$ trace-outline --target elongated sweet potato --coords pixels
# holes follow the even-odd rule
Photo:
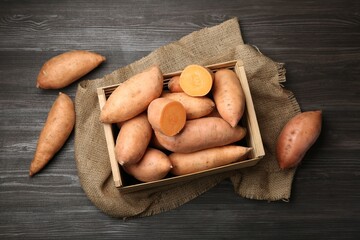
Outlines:
[[[119,85],[112,93],[107,100],[101,112],[100,121],[106,123],[113,123],[122,122],[132,118],[146,110],[151,101],[157,98],[161,95],[163,87],[163,76],[161,71],[158,66],[153,66],[142,72],[135,75]]]
[[[137,164],[127,165],[122,166],[126,172],[134,177],[140,181],[145,182],[149,182],[159,180],[165,177],[169,172],[172,167],[171,163],[167,155],[159,150],[151,148],[148,148],[145,153],[143,157]]]
[[[149,143],[152,136],[153,131],[147,117],[146,112],[139,115],[122,123],[121,124],[120,130],[116,140],[115,149],[115,156],[117,160],[121,165],[134,164],[138,162],[143,156],[147,148]]]
[[[296,167],[302,160],[304,156],[309,149],[315,142],[319,136],[321,131],[322,119],[322,111],[308,111],[296,115],[286,123],[278,137],[276,150],[277,158],[279,165],[281,169],[286,169]]]
[[[251,148],[233,145],[228,145],[226,146],[216,147],[202,150],[190,153],[173,153],[169,155],[169,158],[173,167],[170,172],[176,175],[182,175],[201,171],[229,164],[238,161],[245,160]]]
[[[245,108],[245,96],[242,89],[238,78],[235,72],[229,69],[219,69],[215,74],[214,83],[212,91],[214,100],[218,111],[222,118],[228,122],[232,127],[236,126],[243,115]]]
[[[74,105],[70,97],[63,93],[60,93],[49,111],[47,119],[39,137],[34,157],[31,163],[30,168],[29,175],[32,176],[41,170],[54,156],[62,147],[68,138],[72,131],[74,127],[75,121],[75,112]]]
[[[167,93],[163,92],[161,96],[165,98],[167,98],[178,101],[179,102],[183,105],[186,111],[186,119],[190,120],[193,119],[199,118],[205,116],[209,114],[214,110],[215,106],[215,104],[210,98],[206,97],[192,97],[183,92],[173,93]]]
[[[37,82],[36,87],[44,89],[57,89],[65,87],[84,76],[106,60],[104,56],[96,53],[82,50],[76,50],[72,51],[66,52],[52,58],[45,62],[40,71],[37,78]]]
[[[227,145],[238,141],[242,139],[246,134],[246,129],[240,126],[232,127],[224,120],[220,118],[214,117],[205,117],[201,118],[187,121],[186,125],[180,133],[174,136],[170,137],[155,131],[156,138],[161,145],[170,151],[174,152],[185,153],[193,152],[205,149],[210,148]]]
[[[208,69],[202,66],[193,64],[195,65],[189,65],[185,67],[181,74],[179,79],[181,88],[186,94],[197,97],[200,96],[204,96],[208,94],[212,88],[214,76],[212,72]]]

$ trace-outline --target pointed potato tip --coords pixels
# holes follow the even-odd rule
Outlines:
[[[31,177],[35,175],[35,173],[30,170],[29,173],[30,178]]]

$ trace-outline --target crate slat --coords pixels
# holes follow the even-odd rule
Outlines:
[[[120,187],[123,185],[122,183],[119,166],[117,161],[115,157],[115,152],[114,147],[115,145],[113,133],[111,124],[103,123],[108,152],[109,155],[112,172],[114,183],[116,187]],[[105,92],[103,88],[98,88],[97,91],[100,109],[102,109],[106,102],[106,96]]]

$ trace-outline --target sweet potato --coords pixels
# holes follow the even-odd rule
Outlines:
[[[169,91],[174,93],[177,92],[183,92],[183,91],[180,85],[180,76],[178,75],[173,77],[169,80],[168,85],[168,87]]]
[[[217,112],[216,106],[215,109],[209,114],[205,116],[208,117],[215,117],[222,118],[218,111]]]
[[[185,109],[181,103],[177,101],[171,99],[165,98],[157,98],[150,103],[147,111],[148,115],[148,119],[153,129],[162,133],[168,136],[173,136],[181,131],[184,126],[186,122],[186,113]]]
[[[201,171],[229,164],[238,161],[245,160],[251,148],[233,145],[224,146],[206,149],[190,153],[173,153],[169,155],[169,158],[173,167],[170,172],[176,175],[182,175]]]
[[[131,175],[140,181],[145,182],[149,182],[159,180],[165,177],[169,172],[172,167],[171,163],[167,155],[159,150],[151,148],[148,148],[145,153],[142,159],[136,164],[123,166],[124,170]]]
[[[155,148],[159,150],[163,150],[161,151],[168,150],[165,147],[160,144],[153,130],[151,141],[150,139],[149,147]]]
[[[322,120],[322,111],[307,111],[296,115],[292,118],[286,123],[278,137],[277,141],[276,152],[278,162],[281,169],[287,169],[295,167],[301,162],[304,156],[309,149],[315,142],[320,134],[321,130]]]
[[[215,106],[215,104],[210,98],[206,97],[192,97],[183,92],[179,92],[177,93],[164,93],[161,95],[162,97],[178,101],[179,102],[183,105],[186,111],[186,119],[190,120],[193,119],[199,118],[205,116],[209,114],[214,110]]]
[[[236,126],[244,113],[245,107],[245,96],[241,87],[240,82],[235,72],[229,69],[219,69],[215,74],[214,83],[212,91],[213,97],[218,111],[222,118],[228,122],[232,127]]]
[[[147,117],[146,112],[139,115],[120,124],[120,130],[116,140],[115,149],[115,156],[118,162],[122,165],[133,164],[137,163],[141,159],[145,152],[152,136],[153,131]]]
[[[161,71],[158,66],[153,66],[140,73],[135,75],[119,85],[112,93],[107,100],[101,111],[100,121],[106,123],[113,123],[122,122],[132,118],[146,110],[151,101],[157,98],[161,95],[163,87],[163,76]]]
[[[208,69],[202,66],[193,64],[195,65],[189,65],[183,69],[182,73],[180,75],[180,80],[179,78],[181,90],[182,89],[188,95],[197,97],[200,96],[204,96],[208,94],[212,88],[214,76],[212,72]]]
[[[224,120],[220,118],[214,117],[205,117],[201,118],[187,121],[186,125],[180,133],[174,136],[170,137],[155,131],[156,138],[158,139],[158,142],[168,150],[174,152],[186,153],[193,152],[209,148],[227,145],[238,141],[242,139],[246,134],[246,129],[240,126],[232,127]]]
[[[37,82],[36,87],[44,89],[57,89],[65,87],[84,76],[106,60],[104,56],[96,53],[82,50],[76,50],[72,51],[66,52],[52,58],[45,62],[40,71],[37,78]]]
[[[75,111],[73,102],[70,97],[63,93],[59,93],[59,95],[53,104],[48,114],[48,116],[43,128],[40,134],[37,145],[33,160],[32,161],[30,167],[29,175],[32,176],[41,170],[54,156],[62,147],[65,143],[72,131],[74,127],[75,121]]]

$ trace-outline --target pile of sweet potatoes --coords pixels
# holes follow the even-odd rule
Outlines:
[[[164,81],[162,72],[158,66],[153,66],[134,76],[119,85],[108,98],[100,113],[100,121],[104,123],[118,124],[120,130],[116,138],[115,151],[116,159],[125,171],[140,181],[147,182],[162,179],[170,172],[174,175],[183,175],[209,169],[242,160],[247,158],[251,148],[234,144],[245,137],[247,130],[239,124],[245,110],[245,98],[238,78],[234,71],[225,68],[218,70],[214,73],[206,68],[199,65],[188,65],[179,76],[174,77],[169,81],[167,90],[163,90]]]
[[[245,159],[248,157],[251,148],[235,144],[245,137],[247,130],[239,124],[245,110],[245,98],[237,75],[231,70],[225,68],[213,72],[201,65],[189,65],[178,76],[174,76],[167,84],[167,91],[163,87],[164,81],[162,72],[158,66],[153,66],[132,77],[118,86],[109,97],[101,111],[100,122],[117,124],[119,128],[115,149],[116,159],[126,172],[143,182],[155,181],[163,178],[170,172],[174,175],[182,175],[209,169]],[[44,167],[62,147],[73,130],[75,123],[75,109],[71,98],[64,93],[60,93],[49,112],[48,117],[40,134],[36,150],[30,168],[30,176],[34,175]],[[301,161],[308,150],[315,142],[320,134],[322,117],[321,111],[310,111],[298,114],[286,123],[277,139],[276,146],[276,154],[280,169],[296,167]],[[93,52],[75,50],[58,55],[45,62],[38,75],[36,87],[46,89],[57,89],[65,87],[74,82],[95,68],[104,61],[105,57]]]

